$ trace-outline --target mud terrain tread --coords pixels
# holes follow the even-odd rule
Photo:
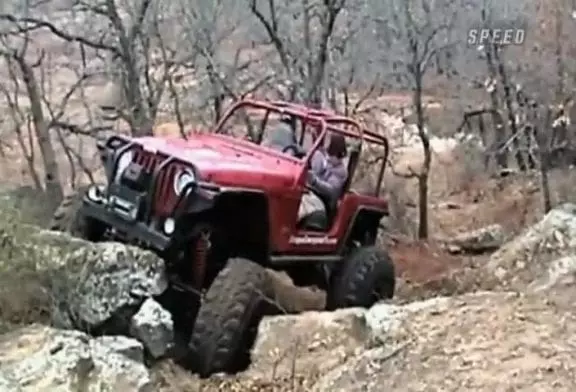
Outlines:
[[[264,296],[269,296],[271,288],[266,270],[258,264],[242,258],[230,259],[211,285],[203,301],[197,316],[190,341],[188,357],[185,366],[205,377],[218,372],[234,372],[236,364],[240,355],[239,351],[246,342],[242,341],[250,325],[259,316],[259,308],[265,301]]]
[[[332,286],[329,291],[327,306],[329,310],[348,307],[370,307],[379,299],[375,293],[377,291],[381,293],[383,298],[392,298],[395,290],[395,270],[393,262],[387,252],[375,246],[366,246],[354,250],[346,259],[342,267],[335,277]]]

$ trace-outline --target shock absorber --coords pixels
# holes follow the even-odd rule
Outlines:
[[[192,279],[194,283],[195,289],[202,290],[206,273],[206,266],[208,253],[211,247],[210,236],[210,232],[206,232],[202,231],[195,243],[195,248],[193,254],[194,259],[193,262],[193,269],[192,271],[193,275]]]

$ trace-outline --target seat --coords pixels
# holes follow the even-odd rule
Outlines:
[[[328,231],[332,225],[337,213],[340,201],[343,195],[347,193],[351,185],[352,175],[355,171],[359,160],[361,149],[361,143],[355,143],[352,147],[349,156],[347,169],[348,175],[341,192],[337,197],[332,199],[322,194],[311,189],[322,201],[325,207],[324,211],[321,210],[315,211],[303,217],[298,223],[298,228],[301,229],[313,231]]]
[[[298,225],[298,229],[305,230],[322,232],[324,231],[328,231],[329,226],[326,213],[322,210],[317,210],[305,216],[299,221]]]

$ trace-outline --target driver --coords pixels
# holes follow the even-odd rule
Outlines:
[[[314,154],[311,161],[311,168],[308,173],[308,185],[323,196],[331,200],[338,199],[342,191],[348,176],[348,172],[344,160],[347,154],[346,141],[344,136],[340,134],[334,133],[331,136],[329,145],[325,152],[323,149],[318,149]],[[317,211],[325,211],[326,209],[323,201],[314,192],[308,191],[303,195],[298,212],[298,220]]]

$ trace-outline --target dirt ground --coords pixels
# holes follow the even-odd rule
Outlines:
[[[320,388],[317,390],[351,391],[377,391],[381,390],[404,391],[529,391],[574,391],[576,387],[576,353],[573,336],[576,331],[576,320],[574,315],[560,310],[540,298],[501,293],[486,293],[475,295],[465,295],[417,312],[407,318],[397,334],[392,333],[385,346],[374,351],[374,355],[364,355],[347,363],[336,378],[332,380],[331,388]]]
[[[480,228],[493,224],[500,224],[504,229],[509,239],[541,218],[543,213],[542,196],[538,187],[538,178],[536,173],[522,173],[503,178],[489,178],[481,173],[461,183],[457,189],[448,189],[443,181],[431,181],[430,232],[432,237],[426,241],[415,241],[411,238],[403,236],[394,236],[386,242],[396,266],[399,278],[398,301],[403,301],[426,298],[439,294],[450,295],[460,293],[465,289],[484,288],[486,284],[480,281],[481,277],[470,279],[476,275],[467,272],[485,263],[489,255],[453,255],[442,248],[440,239],[448,239],[455,234]],[[568,170],[550,172],[553,204],[573,201],[570,190],[574,188],[576,174]],[[415,226],[417,209],[413,200],[405,198],[407,219]],[[435,174],[436,178],[454,176],[457,169],[447,168],[446,172]],[[416,194],[408,187],[404,189],[408,196]],[[458,279],[467,279],[463,283]],[[455,281],[457,287],[452,287]]]
[[[418,282],[423,282],[434,279],[446,274],[449,270],[460,266],[462,261],[459,257],[449,254],[438,246],[432,243],[422,242],[414,242],[410,243],[398,243],[392,246],[390,250],[391,256],[397,268],[397,274],[407,281]]]

